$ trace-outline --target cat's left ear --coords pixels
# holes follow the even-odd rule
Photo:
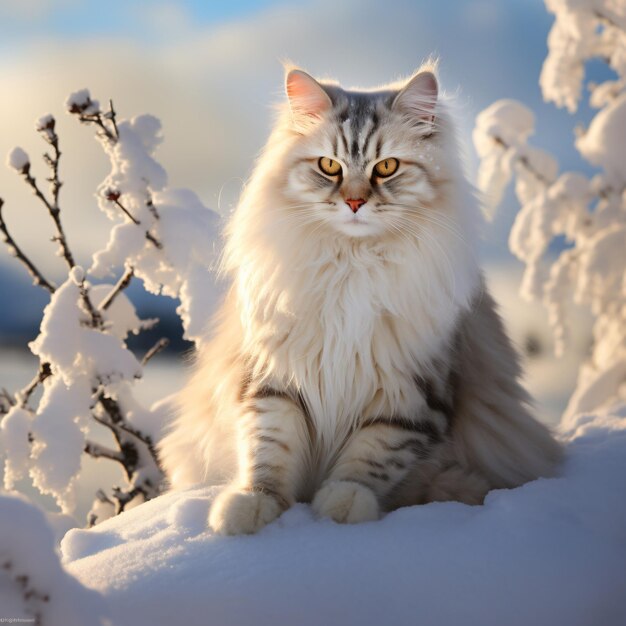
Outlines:
[[[434,122],[438,93],[438,84],[435,75],[429,71],[423,71],[413,76],[405,86],[401,90],[395,98],[392,105],[392,109],[402,111],[419,121],[431,124]]]
[[[286,73],[285,86],[295,125],[305,128],[320,119],[324,113],[333,106],[330,98],[321,85],[309,75],[301,70],[293,69]]]

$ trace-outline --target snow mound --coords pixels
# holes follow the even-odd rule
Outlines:
[[[44,624],[48,626],[102,626],[110,623],[104,619],[106,612],[104,600],[99,594],[85,588],[63,570],[54,547],[54,535],[42,512],[19,497],[12,495],[0,495],[0,622]]]
[[[472,507],[456,503],[437,503],[398,510],[377,522],[346,526],[314,518],[308,505],[297,505],[255,536],[221,537],[206,529],[206,517],[217,487],[167,494],[90,529],[69,531],[61,544],[66,568],[82,582],[106,595],[115,625],[280,625],[359,624],[499,626],[624,625],[626,621],[626,406],[598,416],[584,415],[570,425],[567,461],[560,477],[535,481],[517,489],[492,491],[483,506]]]

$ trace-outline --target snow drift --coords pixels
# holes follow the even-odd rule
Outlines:
[[[569,432],[568,457],[560,477],[535,481],[517,489],[493,491],[482,506],[473,507],[456,503],[437,503],[397,510],[378,522],[349,526],[314,519],[308,505],[297,505],[257,535],[232,538],[214,535],[206,526],[207,512],[218,488],[206,488],[164,495],[88,530],[72,529],[61,542],[65,565],[71,574],[106,597],[113,623],[120,626],[199,625],[280,625],[359,624],[499,626],[620,625],[626,622],[626,406],[597,416],[582,415]]]

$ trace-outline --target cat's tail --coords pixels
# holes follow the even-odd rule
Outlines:
[[[545,425],[534,419],[530,411],[530,397],[519,381],[522,373],[517,354],[506,334],[501,320],[495,309],[495,303],[486,291],[480,297],[474,309],[465,316],[461,333],[459,373],[460,377],[453,428],[454,451],[459,463],[485,477],[491,488],[515,487],[536,478],[554,476],[563,455],[562,448]]]

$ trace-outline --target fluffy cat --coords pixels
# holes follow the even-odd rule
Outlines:
[[[406,505],[448,499],[480,504],[489,489],[515,486],[554,472],[562,451],[547,429],[528,413],[529,396],[521,386],[519,362],[483,282],[475,254],[475,232],[481,216],[473,191],[463,174],[452,122],[439,92],[434,67],[426,66],[405,82],[370,91],[351,91],[329,82],[319,82],[297,68],[286,74],[286,102],[227,229],[223,269],[232,281],[208,341],[198,357],[193,378],[181,395],[181,412],[160,447],[162,462],[174,489],[198,483],[229,483],[213,504],[208,521],[215,531],[227,534],[254,533],[297,501],[311,502],[315,513],[344,523],[378,519],[382,512]]]

